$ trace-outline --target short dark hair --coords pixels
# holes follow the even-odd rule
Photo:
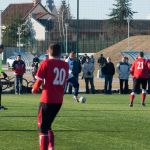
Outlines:
[[[16,56],[21,57],[21,55],[19,54]]]
[[[57,43],[53,43],[55,44],[51,44],[49,47],[52,51],[51,55],[54,57],[57,57],[61,55],[61,46]]]
[[[140,57],[144,57],[144,52],[140,52],[139,55]]]
[[[4,49],[4,45],[2,44],[0,44],[0,49]]]
[[[71,51],[70,54],[75,54],[75,52],[73,51]]]

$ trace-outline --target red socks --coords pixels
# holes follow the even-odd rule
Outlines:
[[[48,144],[49,142],[48,135],[40,133],[39,136],[39,140],[40,150],[48,150]]]
[[[48,134],[49,135],[41,133],[39,135],[39,140],[40,150],[54,150],[54,136],[53,131],[50,131],[49,129]]]
[[[146,95],[146,93],[142,93],[142,103],[146,102],[145,101]]]
[[[49,142],[48,145],[48,150],[54,150],[54,136],[53,131],[49,130],[48,133]]]
[[[133,103],[133,101],[135,97],[134,93],[133,95],[132,93],[130,96],[130,103]]]

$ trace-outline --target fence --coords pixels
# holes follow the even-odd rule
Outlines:
[[[78,49],[80,53],[95,53],[108,47],[130,36],[139,35],[149,35],[150,29],[150,21],[142,19],[134,19],[130,21],[130,25],[126,22],[123,27],[120,28],[116,25],[112,25],[107,14],[110,14],[112,8],[115,1],[94,0],[90,1],[84,0],[81,1],[77,0],[66,1],[62,10],[60,6],[61,1],[55,1],[52,9],[47,7],[44,0],[39,3],[35,4],[31,2],[29,3],[24,3],[28,0],[20,1],[15,0],[7,2],[2,1],[1,5],[2,13],[2,24],[6,29],[3,30],[3,42],[6,47],[22,47],[33,53],[41,53],[45,52],[49,44],[49,43],[58,42],[61,44],[64,53],[67,53],[71,50],[76,50]],[[66,14],[66,9],[69,5],[69,9]],[[128,30],[130,27],[130,33],[128,36]],[[135,1],[132,5],[136,5]],[[129,45],[126,46],[129,48]]]

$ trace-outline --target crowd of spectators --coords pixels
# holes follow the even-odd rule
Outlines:
[[[97,77],[104,80],[104,85],[103,92],[106,94],[111,94],[112,92],[112,88],[113,78],[116,72],[117,76],[118,74],[119,88],[119,93],[122,94],[128,94],[129,92],[129,85],[128,85],[130,73],[130,64],[127,57],[122,57],[120,62],[115,66],[110,57],[105,58],[103,54],[100,54],[99,58],[97,60],[98,66],[98,73]],[[87,94],[91,93],[95,95],[96,91],[94,83],[94,77],[95,65],[96,61],[93,55],[89,56],[85,54],[81,57],[77,58],[75,52],[71,51],[68,56],[64,56],[64,61],[69,62],[69,66],[71,71],[71,74],[76,80],[79,84],[79,77],[84,80],[85,86],[85,90],[86,94]],[[13,64],[12,68],[15,74],[15,93],[18,94],[22,94],[22,82],[23,76],[26,71],[26,67],[24,61],[22,60],[20,55],[19,54]],[[34,81],[36,80],[35,77],[37,71],[39,66],[40,61],[37,55],[34,56],[32,67],[32,76]],[[73,85],[69,81],[65,89],[65,93],[67,93],[72,94],[73,90]],[[148,91],[150,94],[150,79],[149,77],[148,84]]]
[[[119,88],[120,94],[125,94],[129,93],[128,81],[130,73],[130,65],[127,57],[122,57],[122,60],[118,63],[116,67],[116,71],[115,70],[115,66],[110,57],[105,58],[102,53],[100,56],[97,61],[98,65],[99,63],[98,76],[96,76],[100,79],[104,78],[104,90],[103,90],[105,94],[110,94],[112,93],[112,89],[113,77],[115,74],[115,72],[118,74],[120,89]],[[79,75],[81,72],[81,77],[85,82],[85,90],[86,94],[92,93],[93,94],[97,93],[96,92],[94,84],[94,79],[95,63],[95,59],[93,55],[89,56],[86,54],[85,53],[82,57],[78,57],[81,59],[77,59],[74,54],[74,57],[72,57],[72,51],[67,58],[65,55],[64,59],[72,59],[73,63],[71,64],[73,65],[72,70],[73,75],[75,76],[78,81],[79,79]],[[72,94],[72,87],[71,85],[67,85],[66,87],[66,91],[65,91],[67,94],[67,88],[69,94]]]

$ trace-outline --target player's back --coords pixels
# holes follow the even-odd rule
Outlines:
[[[37,73],[37,76],[42,77],[40,78],[44,79],[44,84],[42,93],[41,98],[41,102],[50,103],[62,103],[63,99],[64,92],[64,88],[66,81],[68,77],[68,70],[69,68],[67,63],[59,59],[49,59],[42,62],[40,67]]]
[[[134,76],[132,77],[139,78],[148,78],[149,76],[149,71],[147,61],[146,59],[139,57],[141,58],[137,58],[133,63],[130,70],[132,75]]]

